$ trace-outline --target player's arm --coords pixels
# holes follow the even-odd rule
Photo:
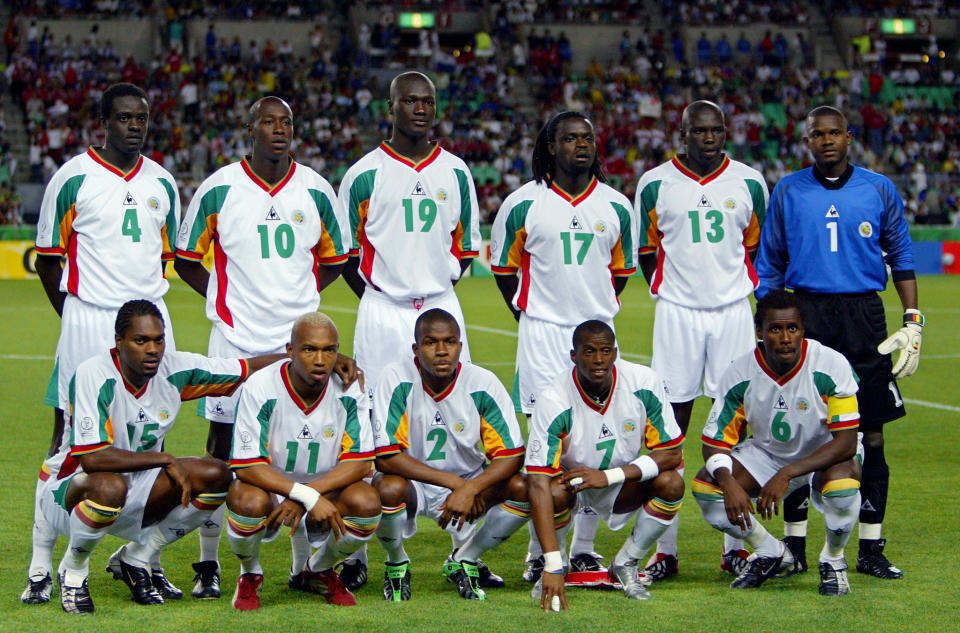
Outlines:
[[[410,480],[414,480],[444,487],[454,491],[467,482],[463,478],[453,474],[433,468],[410,456],[404,450],[393,454],[376,457],[376,469],[386,474],[395,474]]]
[[[515,308],[513,304],[513,298],[516,294],[519,284],[519,277],[515,274],[495,274],[496,283],[507,306],[513,315],[515,319],[519,321],[521,311]]]
[[[351,256],[344,265],[342,271],[343,279],[358,298],[362,298],[366,285],[359,273],[359,268],[360,258],[357,256]]]
[[[522,454],[515,456],[492,460],[489,466],[473,479],[466,480],[464,484],[452,492],[443,503],[441,516],[437,523],[444,529],[450,520],[454,520],[459,530],[465,521],[479,518],[474,514],[482,514],[485,510],[481,496],[482,492],[490,487],[506,480],[521,470],[524,458]]]
[[[37,273],[40,278],[45,292],[51,304],[59,316],[62,316],[63,305],[67,294],[59,289],[63,268],[62,260],[60,255],[48,255],[38,254],[35,263],[35,268]]]
[[[186,506],[192,498],[192,490],[187,474],[173,455],[165,452],[134,452],[110,446],[94,452],[79,455],[78,459],[85,473],[104,472],[118,473],[123,472],[135,472],[148,470],[159,467],[181,491],[181,505]]]
[[[322,292],[325,288],[339,277],[344,270],[345,264],[335,264],[333,265],[322,265],[317,267],[318,290]]]
[[[640,253],[638,256],[638,262],[642,273],[648,285],[650,285],[657,266],[657,253],[655,251],[651,253]]]
[[[452,285],[456,285],[461,278],[462,278],[464,274],[469,268],[473,260],[472,256],[471,258],[461,258],[459,261],[461,271],[460,276],[456,279],[452,280]]]
[[[807,457],[782,468],[763,486],[757,500],[757,508],[762,518],[769,518],[778,513],[779,504],[786,491],[791,479],[813,472],[824,470],[834,465],[852,458],[856,454],[857,438],[857,428],[851,428],[832,432],[832,439]]]
[[[527,473],[527,480],[528,493],[532,507],[531,516],[538,539],[544,552],[560,556],[560,547],[554,523],[554,505],[551,487],[553,478],[545,474]],[[558,597],[563,609],[567,608],[564,592],[564,576],[561,562],[560,570],[553,569],[547,572],[546,565],[542,579],[542,590],[540,607],[545,610],[549,610],[554,597]]]
[[[613,280],[613,284],[616,296],[619,296],[625,288],[629,279],[629,276],[616,276]]]
[[[733,475],[733,467],[729,449],[723,449],[705,444],[701,447],[707,473],[714,479],[723,492],[725,509],[728,518],[733,525],[740,526],[743,531],[752,528],[750,516],[754,513],[754,507],[749,495]]]
[[[181,257],[177,257],[174,263],[174,268],[178,275],[192,288],[202,296],[206,297],[210,274],[200,261],[190,260]]]

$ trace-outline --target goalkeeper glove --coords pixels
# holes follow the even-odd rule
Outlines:
[[[882,354],[889,354],[896,350],[902,350],[894,364],[892,370],[893,377],[897,379],[906,377],[914,374],[918,367],[922,340],[922,329],[925,323],[925,319],[920,311],[915,309],[907,309],[904,314],[904,326],[877,346],[878,351]]]

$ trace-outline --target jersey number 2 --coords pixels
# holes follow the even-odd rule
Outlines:
[[[434,441],[435,443],[426,461],[442,460],[446,458],[446,453],[442,450],[447,440],[447,432],[442,428],[435,428],[428,432],[427,437],[427,441]]]

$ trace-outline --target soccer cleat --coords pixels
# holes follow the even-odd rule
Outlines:
[[[734,549],[722,553],[720,569],[723,571],[730,573],[735,576],[739,576],[746,568],[748,564],[749,552],[743,549]]]
[[[368,572],[367,565],[359,560],[349,558],[335,566],[339,576],[343,583],[349,590],[354,591],[359,589],[368,581]]]
[[[28,577],[28,583],[21,595],[21,601],[25,604],[41,604],[49,602],[52,592],[53,581],[50,574],[46,573],[43,577]]]
[[[298,573],[290,573],[288,581],[288,586],[290,589],[307,592],[312,592],[304,572],[302,571]]]
[[[183,593],[179,588],[172,584],[166,576],[162,568],[153,568],[151,571],[151,581],[154,587],[165,600],[176,600],[182,598]]]
[[[648,561],[644,571],[649,578],[653,581],[662,581],[678,574],[678,556],[656,552]]]
[[[730,587],[740,589],[760,587],[765,581],[776,574],[779,570],[783,559],[783,555],[772,557],[759,557],[754,554],[748,560],[747,565],[743,572],[731,583]]]
[[[505,587],[505,582],[503,578],[493,572],[482,560],[478,559],[476,562],[476,566],[479,574],[479,586],[482,588],[501,588]]]
[[[640,577],[641,574],[637,560],[632,560],[622,565],[611,565],[608,572],[611,578],[622,585],[624,594],[628,598],[638,600],[648,600],[652,598],[652,594],[647,589]]]
[[[210,599],[216,599],[221,596],[220,583],[220,567],[218,561],[203,561],[191,564],[196,573],[194,577],[194,586],[190,594],[195,598],[203,600]]]
[[[63,610],[68,613],[81,615],[94,612],[95,608],[89,592],[88,583],[88,578],[84,578],[80,586],[70,586],[65,583],[65,572],[59,571],[57,578],[61,604]]]
[[[786,547],[786,550],[790,553],[790,557],[785,556],[780,569],[777,575],[780,577],[786,577],[797,574],[805,573],[808,569],[805,552],[806,537],[788,536],[781,540]],[[788,560],[792,556],[792,561]]]
[[[836,569],[828,562],[821,562],[819,566],[820,577],[819,592],[822,595],[838,596],[847,594],[851,591],[847,575],[847,568],[845,564],[842,569]]]
[[[153,585],[150,572],[145,568],[129,564],[124,561],[120,557],[121,578],[127,585],[131,591],[132,599],[139,604],[147,605],[160,604],[164,604],[164,599]]]
[[[606,571],[606,567],[602,564],[603,558],[600,554],[593,552],[588,553],[579,553],[570,557],[570,572],[585,572]]]
[[[318,572],[313,572],[305,569],[303,573],[312,592],[322,595],[328,604],[343,606],[355,606],[357,602],[355,597],[344,584],[338,574],[332,568]]]
[[[238,577],[236,589],[232,599],[232,604],[235,609],[243,611],[250,611],[259,609],[261,605],[260,597],[260,593],[263,581],[263,575],[254,573],[244,573]]]
[[[455,561],[451,558],[448,558],[443,567],[443,573],[447,580],[456,585],[460,597],[469,600],[477,600],[481,601],[487,599],[484,590],[479,587],[479,572],[475,563],[470,561]]]
[[[385,566],[383,594],[385,600],[398,602],[410,600],[411,594],[411,582],[410,561],[406,561],[399,563],[386,562]]]
[[[873,540],[861,539],[856,569],[860,573],[866,574],[883,579],[899,579],[903,578],[903,572],[889,561],[883,553],[886,541],[882,539]]]
[[[541,555],[532,559],[528,559],[525,563],[525,568],[522,575],[522,579],[524,582],[535,583],[540,579],[544,569],[544,557]]]

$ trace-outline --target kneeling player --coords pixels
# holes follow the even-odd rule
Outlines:
[[[182,401],[209,395],[229,395],[249,373],[276,359],[275,355],[247,360],[212,359],[189,353],[164,350],[164,323],[159,309],[150,301],[136,300],[122,305],[115,323],[115,348],[80,364],[71,383],[71,437],[47,463],[52,475],[38,492],[37,508],[56,530],[70,539],[58,571],[61,605],[69,613],[81,614],[95,611],[88,587],[90,553],[107,533],[132,541],[111,557],[110,565],[130,588],[135,601],[142,604],[161,604],[164,600],[153,583],[151,569],[156,566],[162,548],[199,526],[223,503],[232,477],[224,463],[212,459],[176,458],[162,450],[165,435],[173,425]]]
[[[486,595],[480,584],[483,569],[479,554],[500,544],[530,518],[522,475],[523,440],[508,393],[494,374],[476,365],[459,363],[461,345],[459,325],[452,315],[440,309],[430,309],[416,320],[414,358],[390,365],[380,374],[375,392],[374,409],[378,475],[374,482],[383,503],[383,516],[377,535],[387,554],[384,588],[385,600],[401,601],[410,599],[410,562],[402,543],[416,532],[416,516],[428,516],[450,533],[458,546],[443,565],[443,575],[456,585],[461,598],[484,601]],[[474,522],[485,516],[484,525],[474,533]]]
[[[811,484],[813,505],[825,515],[826,541],[820,555],[820,594],[843,595],[850,591],[843,552],[858,516],[860,467],[856,455],[859,416],[856,397],[857,383],[848,361],[839,353],[805,337],[800,303],[792,293],[774,290],[757,301],[755,322],[759,343],[757,349],[734,362],[721,379],[721,397],[716,400],[703,432],[703,453],[706,463],[694,482],[694,492],[705,519],[714,527],[734,537],[743,538],[755,550],[745,570],[733,581],[731,588],[754,588],[794,561],[791,552],[754,519],[751,498],[757,498],[757,510],[764,520],[777,513],[782,499],[794,489]],[[753,437],[744,441],[748,424]]]
[[[333,569],[334,563],[349,556],[371,538],[380,521],[380,500],[374,487],[362,480],[370,470],[374,452],[367,397],[356,382],[347,388],[334,372],[340,341],[336,327],[325,314],[313,312],[300,317],[293,326],[286,359],[268,368],[246,383],[239,397],[230,463],[237,477],[227,498],[229,539],[232,550],[240,560],[241,571],[232,603],[239,610],[259,609],[263,572],[259,558],[260,542],[274,540],[282,524],[305,530],[310,544],[317,548],[303,569],[291,571],[289,587],[319,593],[331,604],[353,606],[357,601]]]
[[[566,527],[556,530],[551,478],[558,476],[567,491],[568,506],[591,506],[613,531],[620,530],[636,515],[635,526],[609,568],[610,577],[622,584],[626,597],[643,601],[652,597],[641,578],[638,562],[675,519],[682,503],[685,484],[676,469],[680,466],[683,437],[667,402],[661,380],[650,368],[617,359],[616,337],[608,325],[600,321],[585,321],[574,330],[571,358],[575,366],[572,372],[560,376],[539,398],[531,421],[526,462],[534,526],[545,553],[540,598],[543,609],[566,607],[564,588],[565,562],[558,543],[564,542]],[[653,453],[639,456],[644,446]]]

